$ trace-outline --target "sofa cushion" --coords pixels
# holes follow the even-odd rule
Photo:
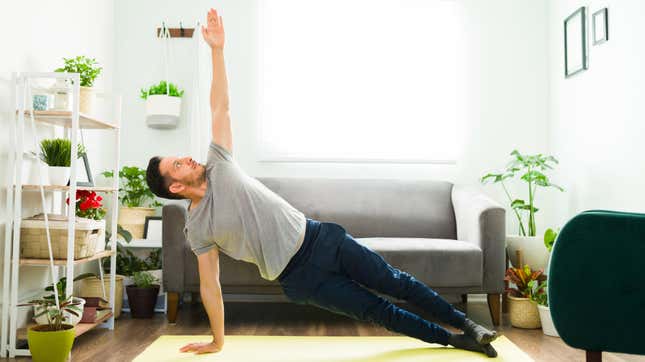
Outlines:
[[[393,266],[409,273],[422,282],[432,287],[447,287],[480,286],[482,282],[482,251],[474,244],[469,242],[447,239],[417,238],[393,238],[373,237],[371,238],[354,238],[357,242],[375,251]],[[278,285],[277,281],[268,281],[261,278],[256,265],[232,259],[224,254],[220,254],[220,281],[223,287],[230,285],[266,286],[274,284]],[[194,281],[198,284],[198,276]]]
[[[355,238],[357,242],[373,250],[383,257],[390,265],[408,273],[427,285],[434,287],[480,286],[482,282],[482,250],[476,245],[470,242],[447,239],[421,238],[390,238],[374,237],[372,238]]]

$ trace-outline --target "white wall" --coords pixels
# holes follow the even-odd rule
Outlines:
[[[459,61],[462,67],[460,125],[462,129],[460,153],[457,164],[284,163],[257,162],[260,156],[256,141],[258,127],[256,90],[257,84],[257,0],[222,0],[216,4],[223,16],[227,34],[225,53],[229,79],[235,155],[242,167],[252,176],[314,176],[340,178],[393,178],[440,179],[476,185],[484,174],[504,167],[512,150],[516,148],[525,153],[547,153],[548,85],[547,6],[545,2],[502,0],[482,2],[474,0],[460,1],[464,27],[463,34],[464,48],[471,50]],[[161,131],[147,128],[144,122],[144,103],[138,99],[139,88],[162,77],[161,48],[154,36],[154,29],[163,19],[173,26],[183,19],[184,26],[204,17],[206,10],[214,3],[204,0],[189,2],[141,0],[137,1],[117,1],[115,11],[116,39],[116,77],[115,88],[125,95],[124,112],[127,122],[123,127],[122,158],[124,163],[145,167],[152,155],[189,155],[189,136],[186,119],[182,119],[178,129]],[[171,78],[189,87],[194,61],[192,43],[184,39],[174,39]],[[550,226],[540,222],[549,214],[550,194],[543,192],[538,198],[538,231]],[[500,185],[484,187],[484,190],[506,205],[507,201]],[[508,231],[516,231],[517,225],[508,213]],[[184,106],[190,102],[191,89],[187,89]],[[428,47],[432,44],[434,34],[428,36]],[[524,197],[523,184],[520,193],[515,197]],[[152,142],[141,142],[142,138]]]
[[[4,243],[6,222],[12,215],[6,215],[8,169],[7,156],[12,149],[9,128],[9,110],[13,109],[10,90],[11,73],[15,71],[51,71],[63,65],[62,57],[85,55],[96,58],[103,66],[103,73],[94,85],[99,90],[111,91],[114,74],[114,3],[110,0],[33,1],[13,1],[10,5],[4,4],[3,9],[0,13],[0,40],[3,50],[0,59],[0,126],[3,130],[0,134],[0,180],[2,187],[0,194],[0,266],[0,281],[2,280]],[[44,286],[51,282],[47,267],[20,267],[19,298],[24,298],[42,290]],[[100,135],[89,132],[85,134],[86,145],[95,176],[106,163],[105,153],[108,144]],[[39,195],[35,194],[23,194],[23,217],[42,212]],[[39,126],[37,130],[39,137],[50,137],[58,134],[53,128],[48,126]],[[32,133],[27,132],[24,139],[31,139]],[[84,268],[77,268],[76,272],[84,272]]]
[[[645,12],[645,3],[639,0],[603,1],[589,1],[559,0],[549,2],[550,92],[551,151],[560,156],[563,166],[559,170],[558,178],[569,187],[567,192],[555,199],[554,218],[560,226],[577,213],[589,209],[610,209],[644,212],[645,192],[642,185],[645,174],[642,156],[645,152],[645,143],[641,140],[645,132],[645,112],[642,98],[645,93],[645,74],[642,70],[645,63],[645,48],[643,44],[645,33],[642,23]],[[592,37],[589,38],[589,69],[568,79],[564,79],[563,20],[582,5],[588,6],[589,23],[588,30],[592,31],[591,14],[604,7],[609,8],[609,41],[597,46],[592,45]]]

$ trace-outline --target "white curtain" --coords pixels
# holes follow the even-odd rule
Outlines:
[[[458,26],[457,6],[454,1],[425,0],[264,0],[260,2],[259,47],[259,123],[260,159],[275,160],[406,161],[452,161],[456,158],[457,87]]]

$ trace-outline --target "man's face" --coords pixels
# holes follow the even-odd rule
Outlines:
[[[185,156],[187,157],[163,157],[159,165],[161,174],[165,176],[170,176],[173,180],[170,185],[169,188],[171,192],[181,194],[187,186],[196,187],[202,184],[205,180],[205,166],[196,162],[191,157]]]

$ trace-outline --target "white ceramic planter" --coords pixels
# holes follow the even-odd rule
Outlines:
[[[49,181],[49,185],[60,185],[64,186],[68,183],[70,176],[70,167],[49,166],[48,169]]]
[[[516,251],[521,249],[523,264],[527,264],[534,270],[541,269],[545,271],[548,263],[549,253],[544,244],[544,240],[543,236],[527,237],[512,235],[507,235],[506,242],[510,260],[513,266],[518,267],[517,262]]]
[[[94,110],[94,106],[96,98],[96,94],[93,87],[86,87],[80,86],[79,105],[79,109],[81,113],[89,115],[93,114]]]
[[[74,325],[78,324],[82,318],[82,312],[77,316],[67,312],[63,312],[66,317],[63,323]],[[46,314],[44,314],[34,319],[37,324],[41,325],[48,324],[48,318]],[[74,297],[74,301],[80,301],[80,304],[76,306],[82,311],[86,302],[83,298]],[[45,309],[41,306],[34,306],[34,315],[36,315]],[[47,308],[50,310],[55,309],[54,305]]]
[[[553,323],[550,312],[550,308],[542,305],[538,305],[538,309],[543,332],[546,335],[557,337],[560,337],[556,330]]]
[[[167,129],[171,129],[176,127],[180,118],[181,108],[181,97],[176,97],[164,95],[148,95],[146,102],[146,120],[147,124],[150,128]]]

